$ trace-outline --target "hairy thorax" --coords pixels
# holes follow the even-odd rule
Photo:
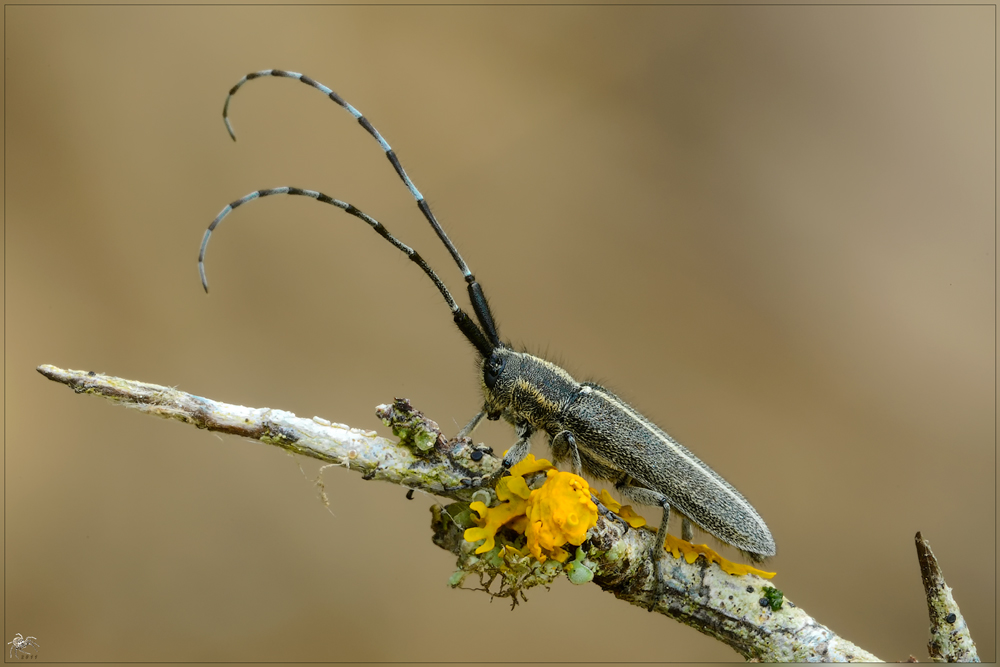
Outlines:
[[[558,428],[559,417],[568,402],[582,387],[566,371],[555,365],[527,353],[504,350],[505,368],[504,378],[491,389],[483,385],[486,413],[492,418],[502,418],[517,427],[527,424],[535,431],[545,431],[551,433]]]

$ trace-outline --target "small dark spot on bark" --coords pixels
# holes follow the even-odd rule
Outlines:
[[[90,376],[92,377],[96,375],[97,374],[93,371],[88,371],[88,376]]]
[[[759,602],[760,606],[764,607],[768,607],[770,604],[769,600],[765,597],[764,597],[759,600]]]
[[[746,589],[746,590],[748,593],[752,593],[754,592],[754,588],[753,587],[748,585]]]
[[[366,480],[366,481],[374,479],[374,478],[376,474],[376,468],[375,470],[374,468],[369,471],[363,474],[362,479]]]
[[[409,489],[406,494],[406,499],[411,501],[414,497],[414,491],[413,489]]]
[[[483,457],[483,452],[479,450],[476,450],[471,453],[470,458],[474,461],[480,461]]]
[[[733,600],[733,596],[731,595],[729,596],[728,597],[729,600]]]
[[[954,623],[957,619],[957,617],[955,613],[949,613],[945,620],[949,623]]]

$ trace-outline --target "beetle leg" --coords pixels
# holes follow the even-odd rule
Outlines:
[[[468,424],[461,429],[455,437],[455,439],[461,439],[470,436],[472,432],[476,429],[482,420],[486,415],[485,411],[480,411]]]
[[[573,474],[580,476],[583,474],[583,467],[579,451],[574,436],[568,431],[564,430],[559,432],[552,438],[551,445],[554,457],[558,460],[570,459]]]
[[[616,521],[622,525],[625,531],[630,530],[630,525],[620,516],[616,513],[612,511],[600,502],[599,498],[591,491],[591,499],[597,507],[600,515],[610,519],[611,520]]]
[[[508,475],[511,467],[524,459],[530,449],[530,438],[533,433],[532,427],[527,424],[516,427],[519,439],[505,454],[500,470],[491,475],[464,479],[460,487],[447,487],[442,490],[449,491],[486,486],[494,488],[501,477]],[[470,424],[479,422],[484,412],[474,418]],[[469,428],[469,424],[465,428]]]
[[[503,459],[501,476],[509,471],[512,466],[522,461],[526,456],[530,449],[530,430],[525,436],[519,433],[520,437],[518,441],[507,451]]]
[[[693,528],[691,520],[685,516],[682,519],[682,534],[681,536],[684,541],[691,542],[693,538]]]
[[[630,484],[631,478],[626,474],[616,486],[622,495],[640,504],[650,506],[660,506],[663,510],[663,516],[653,544],[649,553],[654,565],[657,583],[657,595],[651,603],[650,612],[667,586],[663,574],[662,565],[664,545],[666,539],[671,510],[668,499],[665,495],[652,490]]]
[[[473,478],[468,486],[487,486],[494,489],[501,478],[510,474],[509,471],[511,467],[524,459],[530,449],[530,434],[529,437],[521,437],[507,452],[503,459],[501,467],[498,471],[489,476]]]
[[[573,474],[582,477],[583,473],[582,461],[574,436],[568,431],[564,430],[559,432],[552,438],[551,445],[556,461],[570,459]],[[630,528],[629,524],[619,515],[611,511],[601,503],[595,494],[591,492],[591,497],[601,515],[621,523],[626,531]]]

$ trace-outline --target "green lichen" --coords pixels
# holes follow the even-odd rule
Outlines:
[[[594,579],[593,563],[585,560],[587,555],[581,547],[577,547],[574,560],[566,563],[564,568],[571,583],[578,585],[588,583]]]
[[[436,422],[427,418],[419,411],[414,409],[407,399],[396,399],[392,405],[380,405],[376,410],[376,415],[382,420],[385,425],[390,427],[394,435],[400,438],[400,445],[414,447],[418,453],[429,453],[439,442],[444,443],[444,438]]]
[[[476,525],[473,519],[472,513],[469,507],[468,503],[452,503],[444,508],[444,513],[463,531]]]
[[[784,598],[783,596],[783,592],[778,589],[768,586],[764,586],[762,591],[765,599],[766,599],[772,611],[779,611],[782,607]]]
[[[489,491],[485,489],[479,489],[472,494],[472,502],[483,502],[488,508],[495,499],[495,492]]]
[[[526,552],[523,535],[512,541],[498,534],[496,546],[488,552],[478,555],[474,553],[474,543],[463,543],[457,563],[458,570],[449,578],[449,586],[458,587],[468,574],[473,574],[479,577],[481,589],[494,597],[509,598],[514,606],[521,600],[526,600],[525,591],[536,586],[549,586],[563,571],[563,565],[551,558],[543,564]]]
[[[436,434],[430,433],[418,425],[413,428],[404,427],[399,425],[394,425],[392,429],[394,434],[399,437],[401,444],[409,444],[424,452],[431,450],[436,442],[437,438]]]
[[[609,563],[615,563],[624,558],[627,558],[630,554],[628,546],[624,540],[620,540],[613,544],[611,549],[606,553],[605,558]]]

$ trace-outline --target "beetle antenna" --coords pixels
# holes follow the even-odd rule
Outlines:
[[[347,102],[331,89],[307,76],[300,73],[276,69],[269,69],[247,74],[230,89],[223,110],[223,118],[231,138],[236,139],[228,114],[230,102],[238,90],[248,81],[267,76],[295,79],[318,90],[354,116],[362,127],[377,140],[393,167],[416,201],[419,209],[450,253],[462,272],[468,287],[468,291],[473,309],[486,336],[491,344],[491,349],[500,345],[496,324],[482,289],[456,247],[440,225],[423,196],[407,175],[394,151],[381,135],[361,112]]]
[[[198,266],[203,287],[208,293],[208,286],[204,263],[207,246],[212,233],[225,217],[235,209],[244,204],[259,198],[280,194],[305,196],[326,204],[330,204],[367,223],[381,236],[419,266],[435,285],[452,311],[454,321],[464,335],[484,357],[489,357],[496,344],[491,342],[476,323],[460,308],[445,285],[425,260],[413,249],[393,236],[382,224],[359,209],[350,204],[316,191],[290,187],[281,187],[255,191],[229,204],[219,213],[206,230],[199,252]]]

